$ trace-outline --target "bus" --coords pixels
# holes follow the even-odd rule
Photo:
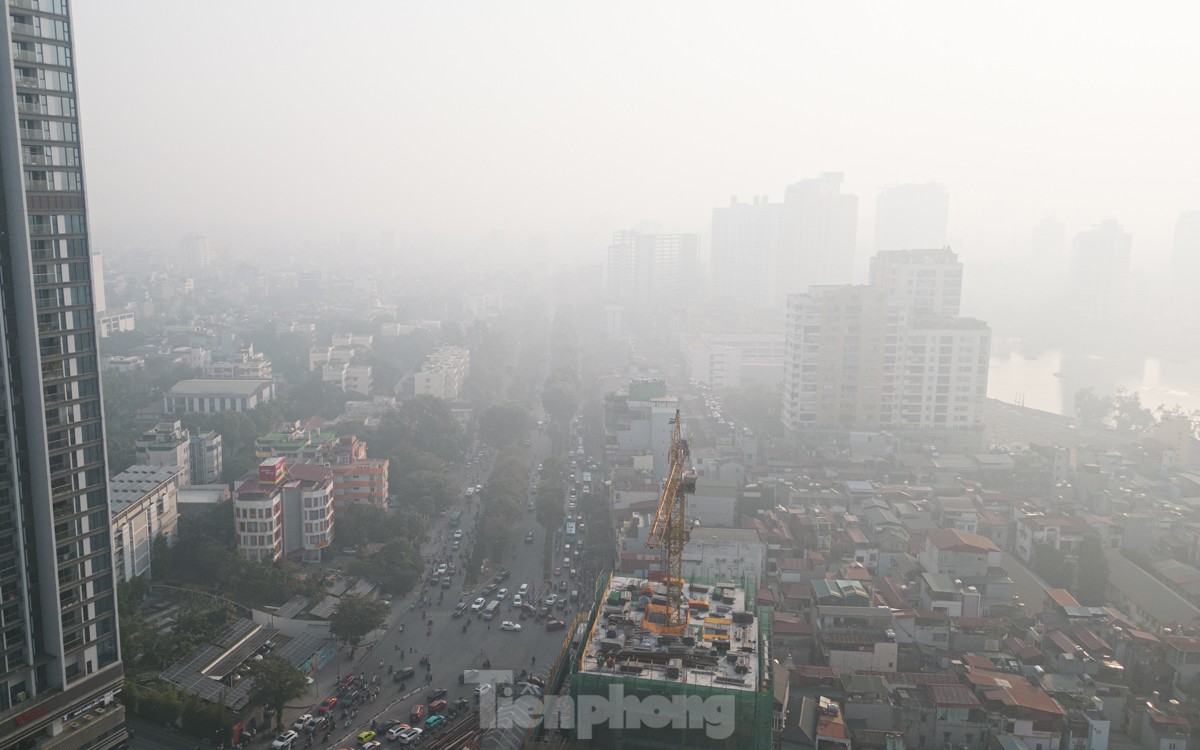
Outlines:
[[[583,495],[590,495],[592,491],[592,478],[590,472],[582,472],[582,486],[581,491]]]
[[[460,523],[462,514],[461,510],[455,510],[451,515],[450,520],[450,524],[451,528],[457,528]]]
[[[573,543],[576,539],[576,524],[572,521],[570,521],[565,524],[565,541],[568,543]]]
[[[492,600],[485,608],[483,614],[483,619],[490,620],[494,618],[500,606],[500,600]]]

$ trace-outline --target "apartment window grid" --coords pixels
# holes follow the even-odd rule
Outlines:
[[[74,89],[68,20],[39,14],[44,12],[65,14],[65,2],[29,2],[26,9],[10,8],[20,138],[29,210],[27,215],[39,336],[38,349],[41,364],[56,546],[59,550],[60,614],[66,658],[102,638],[99,667],[116,660],[117,654],[112,618],[112,566],[102,450],[92,450],[102,439],[90,267],[88,260]],[[74,196],[77,209],[69,213],[46,210],[36,196],[42,190],[61,193],[65,202]],[[58,40],[67,44],[46,43],[40,39]]]

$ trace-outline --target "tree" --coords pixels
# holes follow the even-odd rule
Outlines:
[[[1076,595],[1083,606],[1101,606],[1105,604],[1109,575],[1109,566],[1104,552],[1102,540],[1097,535],[1087,535],[1081,544],[1078,560]]]
[[[1111,409],[1112,419],[1118,430],[1133,432],[1142,432],[1154,424],[1154,417],[1150,410],[1142,406],[1139,392],[1122,389],[1117,390],[1111,401]]]
[[[351,659],[363,637],[380,628],[385,624],[389,609],[387,604],[381,601],[357,595],[343,596],[340,603],[330,619],[330,632],[339,639],[347,642],[351,647]]]
[[[1069,586],[1071,582],[1064,579],[1066,561],[1061,551],[1055,547],[1048,544],[1035,544],[1032,570],[1052,587],[1064,587]]]
[[[399,596],[409,592],[418,580],[423,563],[417,549],[409,539],[398,537],[387,543],[376,553],[364,559],[357,559],[351,563],[349,573],[377,582],[384,591]]]
[[[542,403],[550,419],[561,425],[566,425],[574,416],[577,410],[579,402],[579,387],[564,379],[558,378],[556,379],[548,379],[542,389]]]
[[[283,710],[287,702],[304,695],[307,688],[307,678],[305,673],[280,657],[272,654],[264,657],[262,661],[253,663],[248,679],[254,680],[249,695],[250,702],[255,705],[261,705],[275,713],[277,731],[282,728],[282,720]]]
[[[1111,402],[1107,399],[1096,395],[1092,388],[1088,387],[1077,391],[1074,398],[1075,413],[1080,423],[1084,425],[1095,426],[1102,426],[1108,418],[1111,408]]]

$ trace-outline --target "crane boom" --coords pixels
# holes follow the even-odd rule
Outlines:
[[[690,530],[686,517],[686,495],[695,491],[695,475],[687,467],[690,453],[687,441],[682,436],[680,411],[676,410],[668,453],[669,469],[664,483],[658,507],[646,540],[646,547],[664,549],[666,560],[666,573],[667,605],[664,622],[656,623],[648,620],[645,624],[652,629],[667,633],[681,634],[688,623],[682,608],[684,583],[682,573],[683,550],[690,537]]]

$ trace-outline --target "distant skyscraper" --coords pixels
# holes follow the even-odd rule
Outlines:
[[[1128,310],[1130,287],[1130,274],[1132,238],[1115,219],[1108,219],[1089,230],[1078,233],[1074,238],[1071,262],[1071,280],[1070,311],[1073,322],[1081,327],[1080,332],[1110,333],[1113,326],[1123,322]]]
[[[782,217],[775,294],[775,304],[784,305],[789,294],[802,292],[812,286],[847,284],[853,280],[857,222],[858,197],[841,192],[842,173],[823,173],[818,178],[803,180],[786,188]]]
[[[102,316],[107,310],[104,279],[103,260],[101,253],[97,251],[91,252],[91,261],[93,280],[93,284],[94,306],[98,316]]]
[[[208,237],[194,233],[189,233],[183,237],[181,243],[185,264],[192,269],[199,269],[208,268],[212,263],[212,253]]]
[[[780,228],[783,210],[783,204],[769,202],[766,196],[755,196],[752,203],[739,203],[735,196],[728,207],[713,209],[710,270],[713,278],[713,293],[715,297],[731,299],[745,305],[758,308],[777,308],[776,285],[778,270]]]
[[[699,248],[699,236],[694,234],[645,234],[637,232],[626,231],[615,233],[608,250],[605,272],[605,303],[623,307],[628,318],[636,319],[651,312],[676,307],[695,294]]]
[[[125,743],[124,708],[114,702],[124,680],[118,638],[112,538],[98,364],[95,305],[77,113],[72,26],[65,0],[21,0],[8,3],[10,64],[4,66],[0,155],[5,232],[0,240],[0,322],[2,329],[0,407],[0,552],[0,711],[7,719],[0,728],[0,748],[115,748]]]
[[[875,252],[898,250],[943,248],[946,244],[949,196],[944,186],[936,183],[890,185],[882,189],[877,202],[875,220],[874,246]]]
[[[955,253],[948,248],[936,249],[881,251],[870,260],[870,285],[887,289],[894,303],[907,305],[916,311],[945,316],[958,316],[960,309],[963,268]]]

